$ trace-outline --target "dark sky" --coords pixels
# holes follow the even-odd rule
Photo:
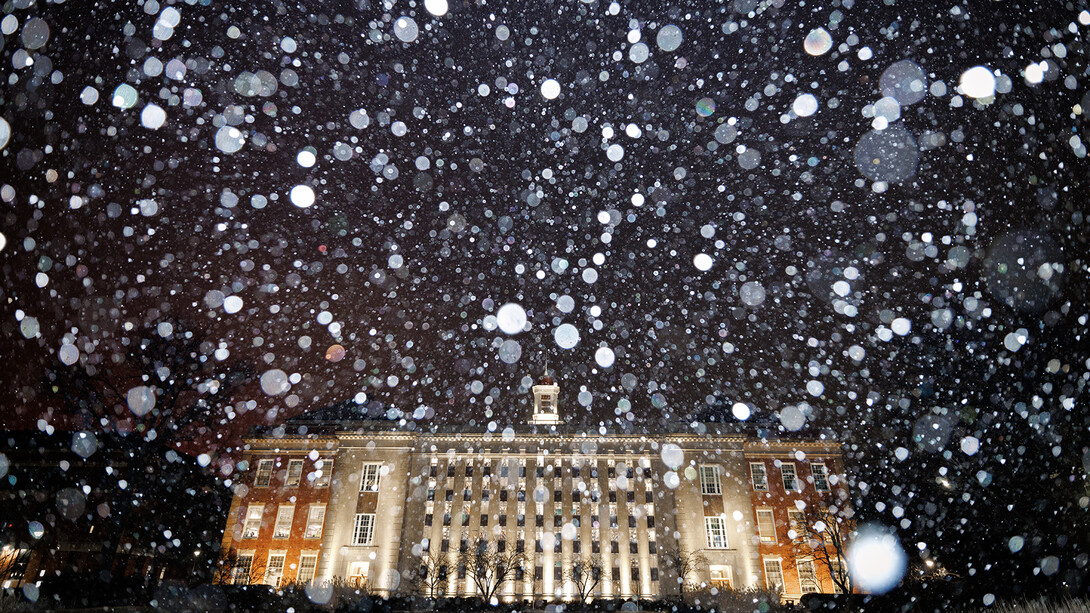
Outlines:
[[[102,370],[145,333],[194,332],[205,361],[248,364],[262,378],[233,399],[234,413],[211,418],[191,433],[225,451],[246,428],[354,397],[441,422],[473,421],[500,429],[526,417],[527,384],[548,364],[563,385],[562,406],[575,420],[617,428],[668,421],[769,416],[787,430],[824,426],[843,439],[853,462],[854,503],[870,520],[894,528],[914,561],[933,555],[985,589],[1043,581],[1085,590],[1085,530],[1072,529],[1090,460],[1086,437],[1087,325],[1086,115],[1088,84],[1086,3],[617,2],[163,3],[10,1],[0,21],[0,208],[1,426],[65,425],[60,409],[42,390],[42,372],[57,361]],[[1007,549],[1014,535],[1027,547]]]
[[[239,417],[245,427],[278,406],[277,418],[361,393],[406,411],[431,406],[441,419],[521,420],[524,375],[540,372],[546,353],[562,381],[566,407],[589,420],[670,419],[745,402],[764,412],[799,406],[809,423],[834,424],[929,385],[938,403],[981,402],[990,390],[941,373],[991,372],[1014,359],[1052,385],[1046,402],[1063,404],[1065,383],[1081,391],[1087,364],[1060,348],[1085,331],[1085,200],[1081,102],[1086,66],[1080,10],[1043,4],[843,6],[739,1],[708,5],[539,3],[532,8],[455,2],[438,18],[417,3],[239,4],[38,3],[5,16],[3,58],[10,75],[1,100],[11,136],[3,150],[3,300],[6,423],[33,423],[42,409],[37,373],[70,341],[87,364],[107,360],[131,331],[179,320],[207,337],[209,351],[300,377],[289,392],[273,398],[253,388],[257,409]],[[985,65],[999,91],[978,101],[957,89],[964,72]],[[529,316],[528,331],[505,335],[490,318],[505,303],[518,303]],[[575,348],[559,347],[555,331],[568,323],[579,333]],[[292,205],[296,185],[314,191],[313,207]],[[608,368],[595,359],[603,346],[615,356]],[[324,357],[335,343],[346,350],[340,362]],[[560,86],[557,98],[542,94],[549,78]],[[1026,343],[1004,344],[1020,328]]]

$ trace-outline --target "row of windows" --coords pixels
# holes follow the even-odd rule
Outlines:
[[[706,516],[705,523],[707,542],[707,547],[711,549],[723,549],[728,548],[726,519],[722,516]],[[774,509],[762,508],[756,510],[758,533],[761,543],[777,543],[777,537]],[[806,539],[812,536],[821,540],[825,536],[823,532],[812,535],[805,521],[805,517],[803,511],[788,510],[788,540]]]
[[[275,587],[280,587],[283,582],[283,577],[286,561],[287,552],[283,550],[274,550],[269,552],[262,576],[260,568],[254,568],[254,551],[248,551],[240,553],[233,569],[232,582],[236,584],[248,584],[262,582]],[[318,560],[318,553],[314,551],[304,551],[300,555],[297,567],[295,582],[299,584],[308,583],[314,579]]]
[[[241,514],[243,520],[242,539],[256,539],[260,535],[266,504],[256,503],[246,506]],[[272,535],[274,539],[290,539],[296,504],[279,504],[277,510]],[[302,538],[311,539],[320,539],[322,535],[326,508],[326,504],[312,504],[308,506],[307,519]]]
[[[307,475],[307,478],[315,488],[329,487],[334,461],[327,459],[319,459],[314,462],[314,471]],[[303,477],[304,459],[290,459],[287,463],[283,487],[290,488],[300,486]],[[276,460],[272,459],[261,459],[258,463],[254,479],[254,487],[269,487],[272,481]]]
[[[561,478],[562,466],[559,459],[553,464],[543,464],[541,459],[535,467],[536,477],[541,478],[551,477],[556,478]],[[597,478],[599,474],[596,464],[591,464],[585,467],[574,465],[570,467],[570,474],[572,478],[581,478],[585,469],[590,478]],[[624,472],[627,479],[646,478],[648,474],[648,469],[641,467],[636,468],[626,465]],[[504,479],[510,476],[510,461],[502,461],[500,465],[499,476]],[[473,462],[466,462],[464,466],[464,476],[468,478],[473,477],[475,468]],[[436,478],[439,472],[439,465],[438,460],[433,460],[430,467],[429,477]],[[456,476],[456,464],[452,462],[446,465],[446,474],[449,479]],[[527,465],[523,459],[518,466],[518,477],[524,479],[527,475]],[[607,467],[607,477],[615,478],[618,472],[616,464],[611,462]],[[491,464],[487,462],[482,465],[482,477],[492,477],[492,472]]]
[[[379,490],[382,468],[382,463],[364,463],[361,469],[360,492],[375,492]],[[315,488],[329,487],[333,464],[333,460],[319,460],[315,462],[316,470],[307,477]],[[254,482],[254,487],[269,487],[271,483],[276,460],[270,459],[259,460]],[[300,459],[293,459],[288,461],[287,468],[284,478],[284,488],[299,487],[302,479],[304,460]]]
[[[802,594],[817,593],[821,591],[815,564],[813,560],[796,560],[795,565],[799,578],[800,589]],[[766,587],[771,590],[782,594],[785,590],[784,572],[780,558],[764,558],[764,565]],[[839,561],[832,562],[834,573],[839,572]],[[834,590],[839,594],[840,588],[834,584]]]
[[[552,551],[560,551],[563,541],[562,534],[556,533],[552,541]],[[546,539],[542,538],[534,539],[535,553],[543,553],[545,549]],[[652,533],[648,542],[648,554],[657,554],[657,544]],[[447,537],[440,541],[440,552],[445,553],[450,552],[450,541]],[[496,550],[502,553],[507,551],[507,540],[502,538],[496,542]],[[515,552],[520,553],[525,553],[525,539],[515,540]],[[459,553],[469,552],[469,539],[462,538],[459,545]],[[582,553],[582,542],[578,540],[572,540],[572,553],[577,554]],[[598,539],[591,542],[591,553],[601,554],[601,543]],[[639,545],[638,541],[629,541],[629,554],[638,555]],[[610,542],[610,549],[612,554],[620,554],[620,543],[615,540]],[[478,540],[477,545],[478,549],[487,548],[487,540]]]
[[[705,465],[700,467],[699,473],[702,495],[717,495],[722,493],[720,470],[718,466]],[[360,492],[378,492],[382,464],[368,463],[362,466]],[[314,487],[328,487],[332,471],[332,460],[319,460],[315,462],[316,470],[308,476]],[[276,460],[265,459],[259,460],[254,482],[254,487],[268,487],[271,483]],[[298,487],[301,483],[304,464],[303,459],[293,459],[288,461],[283,487]],[[786,491],[800,491],[800,484],[794,463],[782,462],[781,467],[781,477]],[[764,463],[750,463],[751,481],[754,490],[768,491],[767,469]],[[812,462],[810,467],[815,489],[819,491],[829,491],[829,480],[826,465]],[[473,464],[466,464],[465,475],[470,478],[473,474]],[[537,477],[545,477],[545,466],[537,466]],[[572,476],[577,479],[580,475],[580,467],[572,467]],[[616,467],[611,465],[608,469],[610,478],[616,477]],[[451,463],[448,467],[448,477],[454,477],[455,466]],[[491,466],[487,463],[484,467],[484,477],[490,476]],[[505,462],[501,467],[501,476],[506,477],[508,466]],[[437,464],[431,464],[431,476],[436,477]],[[633,478],[633,468],[627,468],[627,478]],[[525,477],[525,464],[520,469],[520,477]],[[597,477],[597,469],[591,469],[591,478]],[[632,495],[630,491],[629,496],[631,502]]]
[[[512,580],[516,582],[525,581],[525,570],[519,567],[514,569]],[[465,564],[457,564],[457,579],[466,579],[469,567]],[[544,573],[544,566],[534,566],[534,581],[543,581]],[[611,578],[614,583],[620,582],[622,568],[614,566],[611,573]],[[639,566],[632,566],[630,573],[630,577],[633,582],[640,582]],[[658,567],[651,567],[649,571],[650,580],[654,582],[659,580]],[[436,571],[440,577],[446,578],[449,574],[449,565],[443,565]],[[554,577],[564,577],[562,564],[558,561],[554,568]],[[594,568],[592,572],[596,578],[600,578],[601,569]],[[424,567],[420,572],[426,576],[428,570]],[[573,572],[578,573],[582,571],[578,568],[573,568]]]
[[[701,493],[705,495],[717,495],[722,494],[722,489],[719,466],[701,465],[699,471]],[[780,467],[782,479],[785,491],[792,492],[802,491],[794,463],[788,462],[782,462]],[[759,491],[769,491],[768,478],[766,465],[762,462],[750,463],[751,482],[753,489]],[[811,463],[810,468],[815,490],[820,491],[829,491],[829,477],[826,465],[818,463]]]
[[[577,490],[571,492],[571,502],[576,503],[584,502],[589,503],[598,503],[601,497],[597,489],[585,493]],[[499,502],[508,502],[510,489],[499,489]],[[625,496],[627,502],[632,503],[636,502],[636,491],[627,490]],[[516,501],[525,502],[527,498],[525,489],[521,489],[516,492]],[[480,498],[483,502],[491,499],[491,489],[482,489]],[[436,497],[436,490],[433,486],[428,488],[427,495],[427,501],[434,501]],[[445,489],[445,498],[447,502],[453,501],[455,493],[454,489]],[[608,494],[608,501],[615,504],[618,498],[616,490],[610,490]],[[462,492],[463,500],[473,500],[472,490],[465,488]],[[563,496],[563,490],[554,490],[553,501],[561,501]],[[651,503],[654,497],[652,492],[649,490],[644,493],[644,502]],[[540,495],[540,502],[545,502],[546,492],[534,492]]]

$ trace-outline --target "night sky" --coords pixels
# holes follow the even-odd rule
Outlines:
[[[1011,445],[1030,442],[1070,471],[1086,465],[1087,308],[1086,125],[1089,14],[1084,3],[687,3],[531,2],[278,3],[16,2],[4,4],[0,138],[2,321],[3,426],[24,428],[66,420],[40,389],[43,370],[53,362],[105,366],[138,331],[188,329],[201,336],[204,360],[251,364],[256,380],[235,402],[234,417],[219,416],[189,434],[226,452],[244,430],[352,397],[421,421],[473,422],[498,429],[526,419],[528,388],[547,359],[562,386],[562,408],[574,421],[617,430],[664,421],[768,416],[788,431],[823,427],[850,443],[885,522],[898,524],[888,509],[930,501],[914,480],[942,465],[976,488],[985,462],[1017,472],[1004,458],[1026,456]],[[963,512],[935,498],[952,523]]]

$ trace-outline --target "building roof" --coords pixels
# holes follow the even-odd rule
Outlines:
[[[587,423],[572,420],[553,425],[537,425],[520,422],[503,423],[474,419],[459,423],[442,422],[432,419],[414,419],[412,415],[378,401],[360,403],[349,399],[289,418],[280,426],[259,426],[251,429],[251,437],[308,435],[317,436],[351,433],[401,433],[432,436],[468,435],[475,436],[491,433],[495,435],[512,434],[520,437],[529,435],[570,436],[696,436],[744,438],[755,440],[791,439],[796,440],[817,440],[833,443],[837,438],[831,431],[808,428],[797,431],[788,431],[782,427],[776,415],[770,412],[755,412],[748,420],[702,421],[612,422]]]

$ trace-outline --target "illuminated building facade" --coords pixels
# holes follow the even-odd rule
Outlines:
[[[599,579],[589,595],[594,598],[677,598],[681,589],[676,565],[679,554],[700,560],[684,580],[686,586],[727,588],[770,587],[792,600],[810,591],[834,592],[827,567],[800,553],[800,508],[845,504],[842,457],[837,443],[819,438],[772,438],[743,433],[725,424],[687,424],[673,432],[619,434],[571,426],[559,416],[559,386],[547,376],[533,390],[535,407],[527,425],[496,430],[444,427],[423,431],[394,422],[351,419],[344,406],[291,421],[288,425],[248,439],[247,470],[237,487],[221,549],[239,560],[235,581],[274,583],[342,580],[387,595],[402,593],[455,596],[479,596],[473,561],[475,551],[520,554],[521,567],[505,575],[494,596],[501,600],[573,600],[581,595],[571,569],[592,566]],[[420,580],[428,572],[441,574],[441,583]]]

